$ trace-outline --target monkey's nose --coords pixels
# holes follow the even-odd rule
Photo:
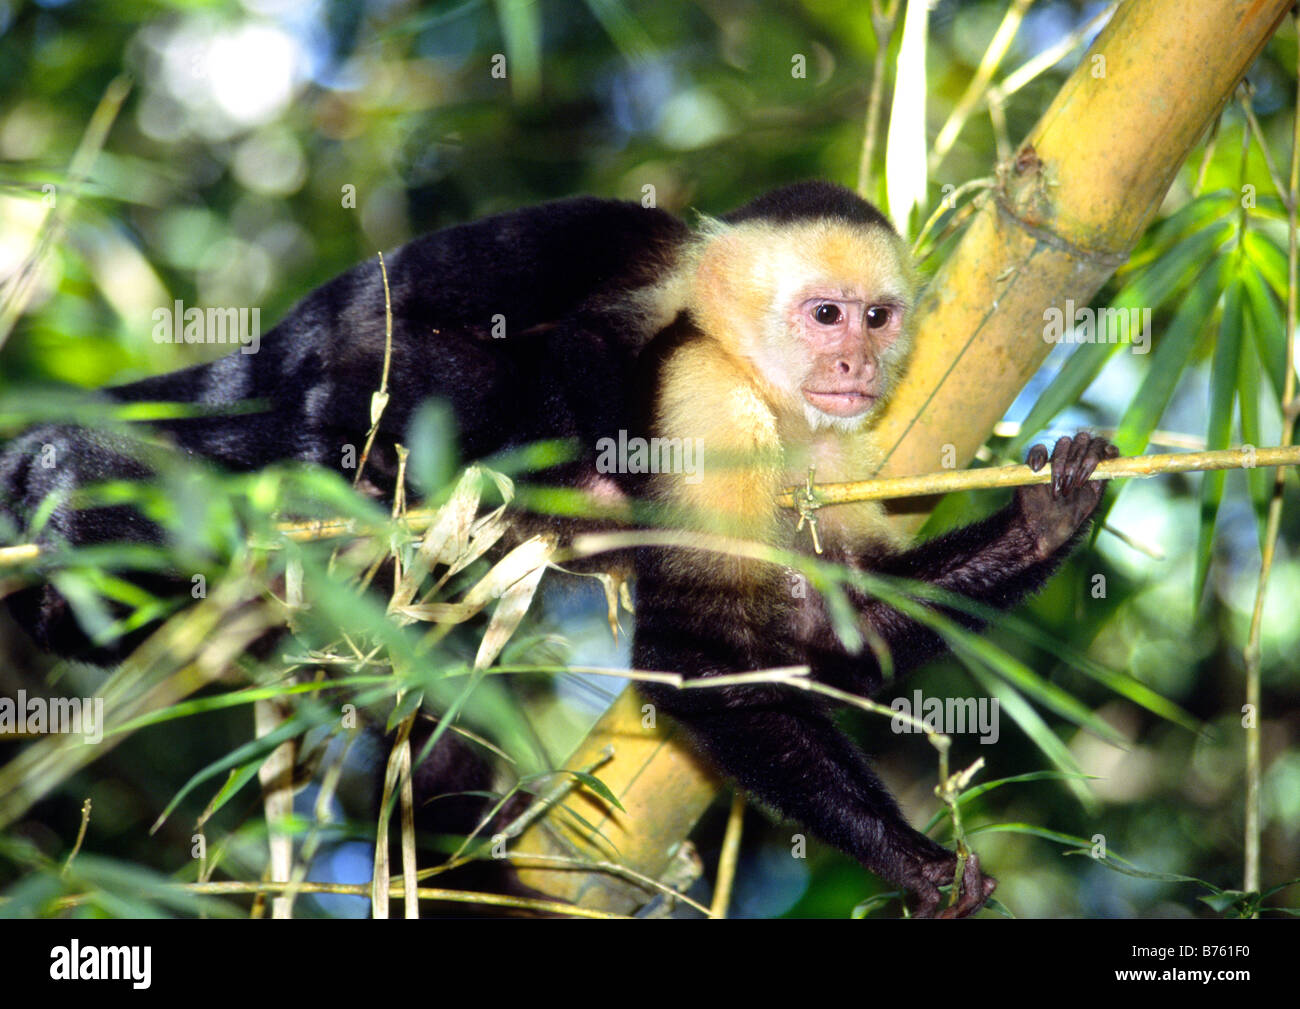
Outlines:
[[[875,361],[870,358],[851,360],[846,358],[836,359],[834,367],[835,372],[842,375],[869,380],[874,377],[875,370]]]

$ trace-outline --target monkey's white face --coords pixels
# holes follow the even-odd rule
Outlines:
[[[877,414],[900,376],[909,345],[905,318],[912,302],[914,281],[897,238],[883,229],[848,225],[832,220],[781,226],[751,223],[715,231],[702,257],[693,305],[696,315],[719,340],[753,364],[771,404],[780,412],[804,415],[811,430],[826,428],[855,431]]]
[[[900,354],[900,339],[904,332],[905,294],[897,290],[873,291],[862,285],[810,285],[795,293],[783,315],[783,338],[803,367],[788,372],[797,378],[797,391],[810,428],[860,429],[893,386],[894,359]]]

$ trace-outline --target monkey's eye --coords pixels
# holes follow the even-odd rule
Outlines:
[[[823,325],[830,326],[838,324],[842,318],[842,313],[840,308],[834,304],[824,303],[814,309],[813,316],[818,323]]]
[[[891,315],[891,311],[888,307],[874,306],[867,310],[865,318],[867,327],[871,329],[877,329],[883,327],[889,322]]]

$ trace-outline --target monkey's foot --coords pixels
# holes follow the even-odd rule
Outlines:
[[[917,901],[911,915],[917,918],[963,918],[977,912],[996,888],[996,878],[983,874],[977,854],[971,853],[966,862],[960,891],[955,902],[949,903],[939,888],[953,882],[956,873],[957,857],[950,852],[945,851],[945,857],[928,862],[921,867],[918,875],[904,885],[916,895]]]

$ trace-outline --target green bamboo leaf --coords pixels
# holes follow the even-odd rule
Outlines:
[[[1042,719],[1034,708],[1011,686],[978,666],[971,666],[970,671],[987,694],[998,697],[1002,710],[1006,711],[1053,765],[1073,776],[1066,781],[1080,802],[1090,809],[1096,805],[1095,799],[1080,779],[1084,774],[1067,747]]]
[[[1064,853],[1069,854],[1085,855],[1109,869],[1130,877],[1165,882],[1195,883],[1204,886],[1213,891],[1217,891],[1216,887],[1202,879],[1181,874],[1154,872],[1138,869],[1125,860],[1116,857],[1109,853],[1103,858],[1096,858],[1091,855],[1091,847],[1085,843],[1082,849]]]
[[[205,815],[209,818],[222,808],[226,803],[243,789],[257,774],[265,759],[258,758],[231,770],[226,780],[216,794],[205,811]]]
[[[1205,727],[1192,715],[1184,709],[1161,695],[1126,671],[1111,669],[1090,659],[1082,653],[1057,643],[1057,654],[1065,662],[1109,689],[1158,716],[1183,727],[1196,734],[1205,733]]]
[[[408,691],[398,698],[387,718],[385,732],[390,733],[394,731],[401,722],[418,711],[422,704],[424,694],[420,691]]]
[[[949,644],[955,654],[969,661],[980,662],[1022,693],[1026,694],[1056,713],[1108,741],[1120,746],[1127,745],[1127,741],[1111,726],[1067,691],[1047,680],[982,636],[959,628],[956,633],[948,637]]]
[[[541,4],[533,0],[496,0],[498,21],[505,43],[506,75],[510,83],[513,96],[520,101],[530,101],[537,97],[540,91],[542,54]]]
[[[1285,324],[1278,301],[1258,270],[1242,269],[1240,273],[1247,300],[1258,350],[1265,371],[1268,375],[1275,395],[1279,402],[1284,393],[1285,371]],[[1247,257],[1253,265],[1257,265],[1250,253],[1252,235],[1248,233],[1246,243]]]
[[[1112,306],[1124,308],[1159,308],[1187,286],[1209,261],[1215,258],[1221,246],[1230,240],[1235,233],[1234,225],[1220,221],[1215,225],[1195,232],[1179,241],[1152,261],[1147,267],[1127,281],[1112,301]]]
[[[1231,226],[1221,224],[1195,233],[1179,242],[1129,281],[1112,300],[1111,307],[1123,310],[1154,310],[1170,300],[1194,271],[1200,269],[1208,258],[1213,257],[1216,247],[1231,235]],[[1008,445],[1007,452],[1018,458],[1028,444],[1060,413],[1078,402],[1121,344],[1098,342],[1078,345],[1029,411],[1017,435]]]
[[[1287,295],[1289,269],[1288,271],[1287,253],[1264,233],[1258,230],[1248,230],[1242,243],[1243,250],[1276,295],[1284,301]]]
[[[240,746],[225,756],[211,763],[190,777],[169,802],[150,830],[156,831],[185,797],[199,785],[215,776],[255,761],[259,764],[281,743],[299,736],[312,727],[311,723],[299,712],[287,720],[270,733]]]
[[[616,844],[602,831],[593,823],[573,809],[571,805],[562,804],[555,808],[555,813],[570,828],[579,832],[587,844],[594,848],[600,847],[615,857],[620,857],[620,851]]]
[[[610,788],[600,779],[591,773],[574,770],[568,770],[563,772],[571,775],[581,782],[589,789],[608,802],[621,812],[626,811]]]
[[[1288,212],[1286,207],[1279,196],[1263,194],[1257,196],[1255,205],[1251,210],[1251,217],[1270,219],[1285,223],[1288,219]],[[1234,192],[1230,194],[1235,202],[1239,194]]]
[[[974,827],[966,831],[968,836],[987,833],[1011,833],[1039,837],[1062,844],[1089,847],[1089,842],[1083,838],[1021,822],[1004,822]]]
[[[1242,287],[1235,275],[1229,282],[1224,293],[1224,304],[1212,366],[1211,379],[1210,413],[1207,428],[1207,450],[1225,449],[1231,440],[1233,411],[1237,390],[1242,322]],[[1218,514],[1226,481],[1226,471],[1219,470],[1202,473],[1200,518],[1196,557],[1196,568],[1193,599],[1202,599],[1210,562]]]
[[[1129,455],[1140,454],[1146,449],[1151,435],[1167,407],[1179,380],[1192,358],[1196,345],[1221,291],[1227,268],[1223,261],[1204,268],[1190,289],[1156,348],[1143,383],[1122,418],[1115,440],[1122,454]]]
[[[1223,308],[1210,376],[1210,416],[1205,432],[1205,449],[1226,449],[1232,438],[1232,408],[1235,404],[1240,352],[1242,348],[1242,283],[1234,276],[1223,293]],[[1193,585],[1193,598],[1200,599],[1205,591],[1205,580],[1209,573],[1210,555],[1214,548],[1214,533],[1228,473],[1221,468],[1201,474],[1201,517],[1196,536],[1196,579]]]
[[[343,677],[305,683],[292,683],[243,689],[181,702],[142,715],[107,731],[106,735],[130,733],[149,725],[208,712],[252,703],[259,700],[274,699],[299,694],[361,686],[397,685],[392,677],[375,675]]]
[[[1219,190],[1199,196],[1153,226],[1143,239],[1138,250],[1119,272],[1119,278],[1127,286],[1133,275],[1148,268],[1171,253],[1172,247],[1180,238],[1201,233],[1223,222],[1238,205],[1239,193],[1231,190]]]
[[[1263,890],[1260,894],[1260,899],[1265,899],[1283,890],[1300,882],[1300,877],[1296,877],[1282,882]],[[1268,909],[1271,910],[1284,910],[1282,909]]]
[[[962,659],[972,671],[980,667],[989,670],[1067,719],[1120,746],[1127,742],[1108,724],[1066,691],[1046,680],[985,637],[968,629],[921,600],[931,600],[963,610],[972,609],[960,596],[921,582],[879,578],[859,571],[850,579],[887,604],[941,634],[955,655]]]
[[[1260,377],[1261,365],[1256,337],[1255,319],[1243,302],[1242,323],[1242,340],[1238,363],[1238,404],[1243,444],[1259,446],[1263,437],[1259,414]],[[1246,469],[1247,486],[1255,514],[1258,536],[1262,547],[1265,539],[1268,505],[1271,493],[1270,471],[1262,468]]]
[[[1065,780],[1078,777],[1093,779],[1094,775],[1077,775],[1051,770],[1041,770],[1008,777],[970,787],[962,792],[957,799],[957,804],[961,806],[978,797],[997,788],[1010,784],[1043,780]],[[950,809],[945,805],[933,815],[922,829],[922,833],[928,833],[941,821],[950,815]]]
[[[53,917],[56,909],[55,901],[65,894],[67,885],[56,870],[45,869],[33,871],[5,888],[0,906],[0,920],[29,920],[44,917]]]
[[[150,902],[155,910],[154,916],[161,914],[161,908],[165,907],[186,915],[208,915],[218,917],[246,917],[247,913],[228,901],[207,895],[194,893],[178,885],[173,878],[122,861],[84,852],[72,864],[69,876],[130,902]]]
[[[654,55],[656,47],[647,32],[622,0],[586,0],[588,8],[625,57],[635,60],[646,60]]]
[[[811,571],[805,572],[813,588],[823,597],[832,628],[840,642],[851,652],[857,653],[865,644],[859,620],[859,614],[850,601],[839,579],[824,577],[819,568],[814,564]],[[884,679],[892,679],[892,668]]]
[[[1126,671],[1110,669],[1090,658],[1083,652],[1044,630],[1031,621],[1012,613],[1004,612],[951,593],[937,593],[932,588],[925,593],[927,597],[946,606],[966,612],[988,624],[1001,628],[1156,715],[1181,726],[1196,734],[1204,734],[1205,728],[1194,716],[1156,692]]]

